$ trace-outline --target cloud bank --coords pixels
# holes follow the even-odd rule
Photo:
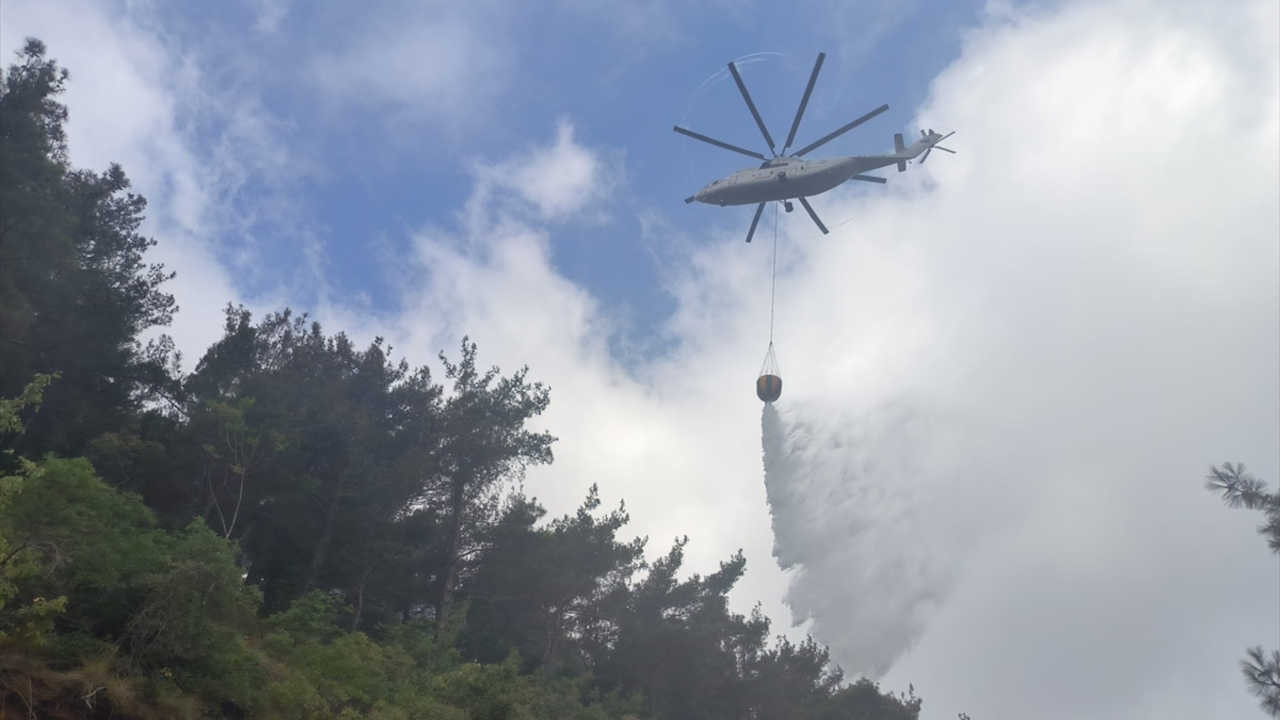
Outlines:
[[[1235,665],[1245,646],[1276,636],[1275,566],[1247,519],[1220,508],[1199,481],[1210,463],[1247,458],[1264,477],[1277,480],[1280,380],[1280,125],[1274,4],[1244,3],[1225,8],[1129,2],[1025,10],[994,8],[954,64],[936,80],[918,119],[922,126],[957,128],[958,156],[939,156],[899,177],[884,198],[847,194],[824,211],[858,217],[824,242],[807,241],[780,288],[803,287],[779,315],[806,320],[781,346],[791,350],[783,374],[817,380],[817,393],[790,382],[776,418],[765,417],[765,461],[778,563],[800,570],[790,577],[787,602],[847,667],[878,673],[900,652],[885,681],[929,688],[927,718],[965,709],[976,717],[1248,717],[1255,713]]]

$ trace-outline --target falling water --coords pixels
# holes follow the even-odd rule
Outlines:
[[[774,536],[773,553],[780,567],[791,572],[786,599],[797,625],[812,620],[811,632],[817,640],[830,646],[834,659],[848,671],[881,677],[918,637],[949,583],[946,566],[919,536],[927,494],[918,481],[926,432],[919,414],[905,404],[891,405],[861,417],[854,416],[824,423],[784,417],[773,404],[764,404],[762,422],[763,465]]]

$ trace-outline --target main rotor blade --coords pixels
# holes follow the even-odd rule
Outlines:
[[[825,58],[825,54],[820,52],[818,56],[802,98],[782,152],[784,156],[793,142],[803,114],[806,108],[821,68]]]
[[[865,122],[888,109],[889,105],[885,104],[860,117],[809,145],[798,151],[793,154],[795,156],[801,156]]]
[[[853,175],[850,179],[883,184],[887,182],[886,178],[876,176],[862,175]]]
[[[761,160],[767,160],[762,154],[720,141],[710,137],[685,129],[679,126],[673,126],[676,132],[717,146],[729,150]]]
[[[818,217],[813,209],[804,197],[799,197],[797,198],[811,218],[822,232],[824,234],[829,234],[828,230]]]
[[[760,202],[755,212],[745,241],[750,244],[759,220],[766,203],[764,202]]]
[[[776,156],[775,144],[753,102],[748,92],[734,63],[730,62],[728,66],[743,97],[758,126],[767,142],[769,148]]]

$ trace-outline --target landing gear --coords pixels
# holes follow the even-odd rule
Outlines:
[[[784,200],[783,203],[785,212],[789,213],[793,211],[794,208],[792,203],[788,200]]]

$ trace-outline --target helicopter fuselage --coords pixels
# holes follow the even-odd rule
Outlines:
[[[862,173],[895,164],[899,172],[906,171],[907,163],[921,155],[919,162],[923,163],[934,148],[950,153],[956,152],[937,145],[955,132],[942,135],[930,129],[920,129],[921,137],[910,146],[905,146],[902,134],[894,134],[894,153],[885,155],[837,157],[820,160],[808,160],[805,155],[888,110],[888,105],[884,104],[799,149],[789,153],[825,57],[825,53],[819,53],[795,116],[780,153],[753,101],[734,62],[728,63],[728,68],[761,134],[772,157],[677,125],[672,128],[675,132],[714,146],[763,161],[760,166],[739,171],[711,183],[683,200],[686,204],[694,202],[721,206],[753,204],[757,206],[746,236],[746,243],[751,241],[766,203],[780,200],[788,213],[793,210],[791,199],[797,200],[823,235],[829,232],[806,198],[823,193],[849,180],[855,180],[883,184],[887,182],[885,178]]]
[[[709,184],[693,195],[693,201],[719,206],[744,205],[772,201],[782,201],[821,194],[864,172],[896,164],[904,158],[897,155],[879,155],[875,156],[850,156],[812,160],[799,157],[781,157],[770,160],[762,167],[744,169]]]

